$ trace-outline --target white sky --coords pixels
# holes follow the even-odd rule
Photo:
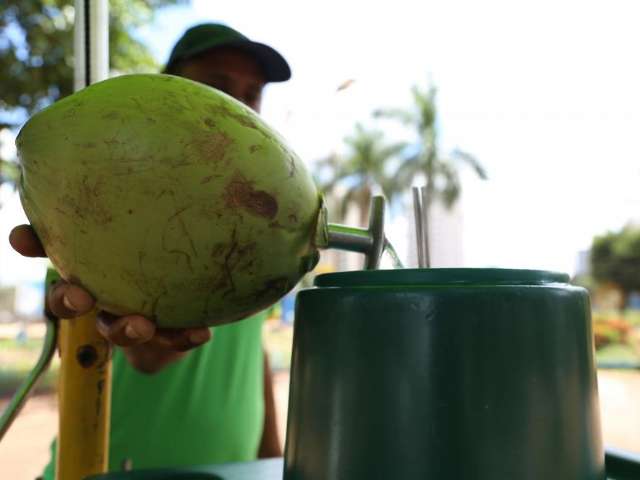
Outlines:
[[[186,27],[201,21],[222,20],[257,40],[272,44],[288,58],[295,75],[290,83],[270,87],[265,97],[264,116],[285,135],[301,156],[310,163],[339,146],[356,121],[365,121],[376,107],[409,105],[409,88],[430,78],[438,85],[442,151],[458,146],[476,155],[490,172],[490,182],[480,182],[466,175],[463,204],[465,265],[543,268],[573,272],[578,251],[588,248],[593,236],[640,217],[640,79],[640,28],[640,3],[633,1],[423,1],[365,2],[324,1],[217,2],[194,0],[190,9],[173,9],[161,14],[156,25],[145,31],[160,61],[166,61],[170,47]],[[334,94],[337,84],[354,77],[357,83],[344,92]]]
[[[262,113],[308,163],[338,148],[357,120],[367,122],[371,111],[383,106],[409,106],[411,86],[432,77],[438,89],[442,152],[459,147],[474,154],[484,164],[492,178],[486,183],[465,175],[462,209],[464,217],[464,259],[467,266],[522,267],[574,271],[577,252],[588,248],[593,236],[640,217],[640,27],[640,4],[636,1],[435,1],[353,2],[247,1],[219,2],[193,0],[191,6],[163,10],[155,23],[141,32],[160,62],[165,62],[172,45],[186,28],[201,21],[221,20],[253,38],[276,47],[289,61],[295,75],[290,82],[268,87]],[[336,86],[350,77],[357,80],[347,91],[335,93]],[[2,216],[1,234],[10,220],[6,208]],[[11,256],[2,250],[0,262]]]

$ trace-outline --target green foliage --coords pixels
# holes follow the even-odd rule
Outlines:
[[[395,119],[414,130],[415,134],[415,141],[406,151],[406,155],[396,174],[398,183],[408,187],[416,176],[423,175],[426,183],[428,201],[440,200],[448,208],[452,207],[459,198],[461,191],[461,186],[458,169],[462,164],[471,168],[482,179],[486,179],[487,175],[483,167],[475,157],[461,150],[455,150],[448,156],[442,156],[438,149],[437,126],[436,88],[430,85],[425,91],[417,86],[412,89],[413,101],[412,107],[408,110],[396,109],[382,109],[375,112],[375,116]]]
[[[73,8],[70,2],[15,0],[9,0],[0,13],[0,28],[2,32],[0,39],[0,82],[3,86],[3,94],[0,100],[0,109],[4,111],[18,109],[25,113],[29,114],[72,90],[73,74],[72,76]],[[14,126],[17,122],[13,119],[6,119],[5,125]]]
[[[594,239],[591,250],[591,264],[592,274],[597,282],[611,282],[617,285],[627,294],[633,291],[640,291],[640,229],[628,226],[617,232],[610,232]]]
[[[573,285],[582,287],[592,292],[593,292],[596,287],[595,281],[591,275],[586,275],[582,274],[574,277],[571,281]]]
[[[186,4],[190,0],[110,0],[110,47],[111,69],[120,72],[124,73],[157,71],[159,67],[144,44],[132,33],[134,29],[149,23],[154,18],[154,12],[161,8],[178,4]]]
[[[623,313],[624,318],[631,326],[636,327],[640,327],[640,310],[632,309],[626,309]]]
[[[17,370],[3,366],[0,369],[0,398],[4,398],[12,396],[21,385],[29,373],[30,369],[21,369]],[[54,390],[58,379],[58,370],[48,369],[43,375],[34,388],[32,394],[48,393]]]
[[[326,195],[331,195],[340,184],[347,189],[340,206],[340,218],[344,218],[349,207],[353,205],[359,208],[361,224],[365,224],[372,195],[376,188],[380,188],[390,202],[402,190],[404,185],[398,183],[390,168],[391,163],[406,146],[402,143],[387,144],[382,131],[368,129],[357,123],[354,133],[345,139],[347,150],[345,156],[333,155],[320,161],[318,165],[320,187]]]
[[[0,83],[3,87],[3,93],[0,99],[0,112],[4,113],[0,125],[13,127],[21,122],[16,117],[16,109],[26,116],[73,91],[73,43],[74,13],[73,0],[6,0],[0,10]],[[134,36],[134,29],[151,21],[155,10],[165,6],[184,2],[184,0],[109,0],[110,20],[110,69],[121,72],[157,70],[157,65],[146,46]]]
[[[7,182],[10,184],[15,185],[18,180],[19,176],[19,168],[15,162],[7,161],[0,158],[0,184]]]
[[[592,317],[594,339],[598,363],[601,367],[624,366],[632,366],[637,368],[640,364],[640,310],[627,309],[623,311],[594,311]]]
[[[319,162],[319,173],[332,172],[325,178],[318,174],[319,183],[331,201],[331,195],[339,184],[347,188],[346,193],[340,204],[341,219],[351,205],[357,205],[361,214],[361,223],[365,222],[372,193],[375,188],[380,188],[390,203],[408,189],[416,176],[423,176],[426,183],[429,202],[440,199],[446,207],[452,207],[459,198],[461,191],[459,168],[462,164],[468,166],[482,179],[488,178],[484,168],[472,155],[461,150],[456,150],[447,157],[441,156],[438,150],[437,127],[436,89],[432,87],[423,90],[416,86],[412,89],[413,103],[410,109],[381,109],[374,112],[374,117],[395,119],[415,131],[415,140],[411,143],[388,143],[379,130],[367,130],[358,123],[355,133],[345,140],[348,150],[345,156],[333,155]]]
[[[622,366],[637,367],[640,363],[640,358],[635,350],[631,346],[618,343],[612,343],[601,348],[596,351],[596,359],[597,363],[600,368],[608,366],[612,364],[616,366]]]
[[[73,44],[75,11],[73,0],[3,0],[0,10],[0,83],[2,90],[0,97],[0,131],[5,128],[15,129],[32,114],[73,91]],[[167,6],[187,3],[189,0],[109,0],[109,32],[110,66],[111,71],[123,73],[158,71],[158,66],[147,47],[135,35],[135,29],[152,21],[156,10]],[[6,158],[0,158],[0,184],[6,182],[15,184],[19,176],[17,165]]]
[[[36,364],[41,352],[43,343],[42,338],[28,338],[24,343],[12,338],[0,338],[0,398],[5,398],[14,394]],[[52,391],[55,387],[57,381],[59,368],[59,361],[55,357],[47,370],[36,385],[33,393],[42,393]]]

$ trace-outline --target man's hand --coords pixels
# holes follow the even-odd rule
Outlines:
[[[148,373],[153,373],[166,364],[180,357],[187,351],[208,341],[212,335],[207,327],[184,329],[158,329],[152,321],[140,315],[131,315],[117,317],[101,311],[98,315],[97,327],[99,332],[111,342],[125,348],[125,352],[133,366]],[[82,288],[64,281],[59,281],[49,289],[46,300],[47,309],[55,316],[61,318],[73,318],[87,313],[95,307],[95,301],[91,295]],[[21,225],[14,228],[9,235],[9,241],[14,250],[26,257],[46,257],[45,250],[31,226]]]

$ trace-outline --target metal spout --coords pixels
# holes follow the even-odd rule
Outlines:
[[[332,248],[365,254],[364,269],[368,270],[377,269],[386,244],[386,239],[384,233],[384,216],[385,202],[383,196],[376,196],[372,198],[369,219],[369,227],[366,229],[331,223],[326,223],[326,208],[321,207],[318,223],[320,227],[316,236],[316,247],[325,249]]]

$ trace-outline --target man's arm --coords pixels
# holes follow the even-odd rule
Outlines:
[[[264,458],[281,457],[283,454],[282,447],[279,438],[275,405],[272,376],[269,360],[266,351],[263,352],[264,362],[263,372],[264,386],[264,400],[265,410],[263,432],[258,454],[258,458]]]

